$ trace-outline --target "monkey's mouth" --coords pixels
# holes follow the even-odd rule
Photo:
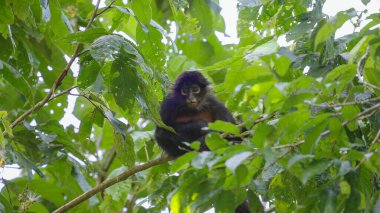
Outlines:
[[[196,107],[197,105],[197,101],[189,100],[188,99],[187,104],[192,107]]]

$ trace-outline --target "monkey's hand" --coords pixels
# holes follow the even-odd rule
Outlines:
[[[200,120],[195,120],[190,122],[182,123],[176,123],[178,124],[174,125],[174,128],[177,133],[177,134],[182,135],[189,139],[190,140],[196,140],[201,137],[205,135],[208,131],[203,129],[203,128],[208,126],[208,123],[202,119],[198,119]]]

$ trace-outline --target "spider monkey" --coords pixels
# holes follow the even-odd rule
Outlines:
[[[208,123],[220,120],[236,124],[235,120],[229,110],[218,100],[211,94],[209,86],[210,84],[208,80],[198,71],[185,71],[177,78],[173,87],[162,103],[160,113],[163,122],[174,129],[176,133],[173,133],[161,127],[157,127],[155,133],[155,137],[160,147],[171,157],[176,158],[191,150],[184,142],[188,142],[190,143],[197,140],[201,142],[200,151],[208,150],[204,136],[208,133],[201,128],[208,127]],[[248,213],[250,212],[247,201],[245,201],[235,209],[235,213]]]
[[[199,71],[185,71],[177,78],[173,87],[162,103],[160,112],[163,122],[174,129],[176,133],[173,133],[163,128],[159,127],[156,128],[155,137],[160,147],[170,156],[175,158],[180,156],[190,150],[190,148],[182,142],[192,142],[198,140],[201,142],[200,151],[208,150],[205,144],[204,137],[207,132],[201,129],[207,127],[208,123],[220,120],[230,122],[235,124],[235,120],[229,110],[210,93],[209,82]]]

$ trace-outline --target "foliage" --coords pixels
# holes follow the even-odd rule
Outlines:
[[[105,7],[79,0],[0,0],[0,120],[0,167],[21,167],[21,176],[11,180],[2,179],[3,185],[0,196],[0,212],[51,212],[94,187],[126,171],[134,175],[105,189],[94,196],[85,197],[85,203],[71,205],[72,212],[118,212],[125,208],[130,212],[159,212],[169,207],[174,212],[202,212],[214,207],[216,212],[230,212],[247,198],[254,213],[269,210],[280,212],[371,212],[379,209],[380,127],[380,15],[350,9],[329,17],[321,12],[325,0],[253,1],[240,0],[238,4],[238,44],[223,44],[216,35],[225,32],[225,25],[217,0],[156,0],[106,1]],[[152,136],[155,125],[163,125],[158,113],[159,104],[174,79],[182,70],[200,69],[213,82],[215,95],[240,119],[246,131],[240,134],[235,126],[221,122],[210,125],[212,129],[226,132],[209,134],[206,140],[211,152],[191,152],[169,163],[143,164],[159,157],[161,153]],[[78,126],[61,122],[73,96],[75,101],[73,113],[79,121]],[[334,35],[346,22],[356,27],[354,32],[338,38]],[[245,136],[242,144],[231,145],[224,137],[228,133]],[[287,39],[288,45],[279,46],[278,39]],[[138,165],[143,165],[143,171],[133,169]],[[370,0],[362,0],[362,4],[369,4]]]

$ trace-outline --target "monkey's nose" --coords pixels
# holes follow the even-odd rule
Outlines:
[[[194,97],[194,99],[188,99],[187,102],[188,104],[192,104],[193,105],[197,103],[197,101]]]

